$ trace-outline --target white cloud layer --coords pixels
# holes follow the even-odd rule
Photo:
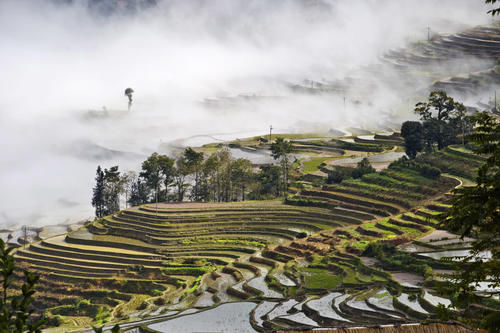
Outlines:
[[[265,132],[270,123],[280,130],[297,130],[325,129],[382,122],[391,114],[382,112],[401,102],[401,93],[381,89],[373,105],[354,109],[350,103],[344,110],[342,97],[293,96],[283,83],[297,83],[305,79],[328,80],[340,79],[361,66],[376,62],[379,56],[391,48],[404,46],[407,42],[426,38],[428,26],[438,32],[451,32],[460,28],[461,24],[472,25],[487,23],[489,19],[480,1],[434,0],[411,1],[367,0],[362,1],[308,0],[271,1],[267,0],[194,0],[160,1],[157,6],[132,15],[120,14],[102,16],[88,10],[84,2],[74,1],[80,5],[65,5],[39,0],[2,0],[0,4],[0,92],[0,123],[2,162],[0,166],[0,228],[23,224],[36,225],[64,222],[68,218],[76,219],[92,215],[90,197],[96,165],[120,164],[121,169],[138,168],[142,155],[115,156],[100,155],[98,146],[145,155],[155,150],[160,142],[207,133],[246,133]],[[204,108],[201,102],[206,98],[251,94],[282,97],[271,102],[257,103],[225,112]],[[123,90],[130,85],[136,91],[131,115],[97,120],[83,120],[82,115],[89,110],[125,111],[127,103]]]

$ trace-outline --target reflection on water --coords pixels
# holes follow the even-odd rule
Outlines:
[[[166,333],[175,332],[231,332],[251,333],[256,332],[252,327],[249,320],[251,310],[255,307],[255,303],[249,302],[239,302],[235,303],[227,303],[206,311],[199,312],[195,314],[187,315],[147,326],[151,329]]]

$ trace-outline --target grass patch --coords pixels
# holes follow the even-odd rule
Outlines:
[[[332,159],[331,157],[322,157],[318,158],[314,158],[310,160],[303,162],[303,169],[305,173],[311,173],[319,170],[320,165],[325,162]]]
[[[311,289],[332,289],[337,287],[342,281],[342,276],[334,275],[328,271],[324,269],[316,268],[303,268],[301,270],[305,278],[306,288]]]

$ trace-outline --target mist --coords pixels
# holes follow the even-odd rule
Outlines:
[[[449,33],[480,24],[488,24],[490,19],[480,2],[467,0],[377,1],[294,0],[286,1],[248,0],[243,1],[223,0],[159,1],[156,5],[133,12],[119,11],[102,13],[81,1],[66,3],[36,0],[2,0],[0,4],[0,73],[0,123],[2,162],[0,166],[0,228],[12,228],[22,225],[36,226],[74,221],[93,216],[90,200],[96,166],[108,167],[118,164],[121,170],[138,169],[142,160],[149,154],[160,149],[160,144],[193,136],[207,134],[222,137],[246,137],[266,132],[270,124],[279,132],[325,131],[350,127],[380,128],[396,120],[414,117],[406,101],[415,93],[380,83],[371,91],[344,90],[341,94],[310,95],[298,93],[289,87],[308,81],[333,82],[362,71],[363,66],[377,64],[380,56],[389,50],[427,37],[427,26],[439,33]],[[123,92],[128,86],[135,90],[131,113],[126,113],[128,100]],[[354,106],[354,98],[369,98],[370,102]],[[110,117],[88,117],[106,109]],[[265,97],[248,101],[237,96]],[[207,101],[216,101],[217,107],[207,107]],[[345,95],[349,98],[345,108],[342,101]],[[229,100],[230,104],[219,107],[220,102]]]

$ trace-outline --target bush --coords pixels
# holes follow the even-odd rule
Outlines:
[[[369,158],[364,157],[360,162],[358,162],[357,166],[352,172],[352,177],[356,179],[361,177],[366,174],[373,173],[377,172],[376,171],[371,165],[368,159]]]
[[[344,178],[344,174],[338,170],[336,169],[334,169],[328,172],[327,184],[337,184],[341,183]]]
[[[160,297],[154,300],[154,304],[158,306],[162,306],[166,304],[166,299],[162,297]]]
[[[399,159],[391,163],[389,166],[390,169],[396,169],[405,168],[417,171],[421,175],[427,178],[435,179],[439,177],[441,173],[440,169],[429,164],[421,162],[421,159],[414,160],[410,160],[404,156]]]
[[[307,237],[307,233],[305,232],[299,232],[296,237],[297,238],[301,239]]]
[[[143,310],[147,308],[148,307],[148,303],[146,301],[142,301],[140,305],[135,309],[139,310]]]

